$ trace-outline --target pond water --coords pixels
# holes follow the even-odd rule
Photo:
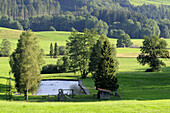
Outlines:
[[[61,89],[63,89],[63,93],[69,95],[71,95],[73,90],[74,90],[74,93],[75,95],[80,94],[84,94],[83,90],[82,89],[79,85],[80,81],[76,80],[68,80],[54,79],[56,80],[52,79],[53,80],[48,79],[50,80],[42,80],[40,84],[39,88],[36,94],[37,95],[56,95],[58,94],[58,90]]]

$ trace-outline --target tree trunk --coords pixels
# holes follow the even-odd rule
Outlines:
[[[28,90],[27,90],[25,91],[24,92],[25,100],[28,101]]]
[[[26,95],[26,101],[28,101],[28,90],[27,88]]]
[[[86,72],[85,68],[81,74],[82,79],[86,79],[86,78],[88,74],[88,72]]]

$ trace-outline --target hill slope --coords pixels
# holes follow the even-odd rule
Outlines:
[[[66,42],[66,41],[70,35],[70,32],[60,31],[45,31],[43,32],[34,32],[35,36],[37,36],[39,39],[39,43],[41,48],[44,50],[45,54],[49,54],[49,52],[50,44],[53,43],[57,42],[58,46],[65,46]],[[11,43],[11,44],[13,51],[16,47],[17,41],[19,37],[22,32],[21,30],[17,30],[11,29],[0,27],[0,43],[3,38],[8,39]],[[127,57],[136,57],[139,53],[140,52],[139,48],[117,48],[117,55],[118,57],[122,57],[126,56]],[[136,45],[141,46],[142,44],[143,39],[132,39],[133,44]],[[116,43],[117,39],[109,38],[109,39],[112,44],[116,45]],[[168,48],[170,48],[170,39],[166,39],[166,40],[168,43]]]
[[[157,6],[162,5],[170,5],[170,0],[129,0],[131,4],[138,5],[149,4],[153,4]]]

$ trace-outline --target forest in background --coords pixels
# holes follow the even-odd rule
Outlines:
[[[154,34],[160,37],[170,38],[170,5],[161,5],[158,7],[154,5],[148,5],[144,4],[141,6],[135,6],[131,4],[128,0],[0,0],[0,27],[4,27],[23,30],[31,29],[34,31],[71,31],[75,29],[81,32],[85,28],[91,29],[92,28],[96,28],[99,34],[104,34],[112,38],[118,38],[122,34],[126,33],[133,39],[137,38],[141,38],[145,35],[149,37]]]

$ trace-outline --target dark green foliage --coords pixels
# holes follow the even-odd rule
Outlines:
[[[0,56],[3,57],[9,57],[11,50],[11,44],[7,39],[3,39],[1,44],[0,45]]]
[[[28,100],[28,92],[32,92],[33,93],[38,89],[38,85],[41,80],[40,74],[41,66],[43,62],[42,58],[41,53],[37,39],[37,37],[36,39],[31,31],[25,31],[20,35],[20,39],[18,41],[17,47],[10,57],[10,62],[9,62],[11,67],[12,73],[14,73],[16,87],[19,93],[20,92],[24,92],[26,100],[27,102]]]
[[[17,22],[19,21],[14,20],[6,15],[2,15],[4,16],[0,17],[0,25],[1,27],[5,27],[15,29],[23,30],[23,25],[22,27],[21,23]]]
[[[67,53],[67,51],[66,46],[59,46],[59,55],[66,55]]]
[[[69,71],[70,63],[69,57],[65,56],[63,58],[62,56],[63,64],[62,66],[63,72],[68,72]]]
[[[57,66],[53,64],[49,64],[42,67],[41,75],[42,74],[48,74],[60,72],[57,70]]]
[[[117,90],[119,86],[117,83],[118,81],[116,77],[116,75],[118,67],[116,58],[114,57],[112,51],[113,53],[113,50],[108,40],[109,39],[103,39],[105,40],[100,40],[97,42],[101,44],[100,48],[97,49],[99,49],[98,58],[97,57],[98,62],[95,62],[98,64],[94,67],[96,67],[94,70],[93,76],[96,88],[96,89],[99,88],[107,89],[113,91]]]
[[[143,46],[141,48],[141,53],[137,58],[138,62],[142,65],[144,65],[148,64],[151,68],[152,71],[160,71],[162,66],[166,66],[166,64],[161,60],[158,58],[169,58],[169,53],[167,49],[166,50],[167,42],[165,40],[161,39],[160,39],[156,36],[151,36],[150,38],[148,37],[144,37]]]
[[[76,31],[73,31],[67,42],[67,46],[69,54],[70,62],[71,60],[71,65],[74,70],[79,70],[81,74],[82,79],[83,78],[87,78],[86,77],[88,73],[89,68],[88,63],[89,65],[89,61],[91,50],[90,48],[95,44],[96,36],[97,36],[96,32],[97,33],[95,29],[90,30],[88,29],[84,29],[83,33],[80,33]]]
[[[54,50],[54,56],[52,57],[57,58],[58,52],[58,48],[57,43],[55,43]]]
[[[128,34],[123,34],[125,35],[122,35],[118,38],[116,46],[119,47],[131,47],[133,43],[131,42],[130,37]]]
[[[50,47],[50,57],[52,58],[54,54],[54,53],[53,50],[54,52],[53,48],[53,44],[51,42]]]
[[[98,39],[96,44],[94,44],[94,45],[91,49],[92,51],[90,56],[89,71],[90,72],[93,74],[97,68],[98,63],[100,62],[101,50],[98,48],[101,48],[103,46],[103,42],[108,38],[106,36],[102,35],[99,39],[99,41]],[[116,49],[113,44],[111,47],[112,51],[111,52],[112,55],[110,56],[115,57],[113,58],[117,61],[115,62],[116,68],[117,73],[118,71],[118,61],[116,57]]]
[[[122,30],[120,29],[116,30],[118,29],[111,29],[109,33],[109,37],[118,39],[120,36],[125,34],[126,33]]]
[[[162,19],[164,20],[160,20],[159,23],[159,27],[161,32],[160,37],[166,38],[170,38],[170,20],[166,19]]]
[[[158,8],[154,5],[147,5],[145,4],[141,6],[135,6],[130,4],[128,0],[74,0],[70,1],[64,0],[34,0],[29,1],[23,0],[25,1],[19,0],[0,0],[0,12],[3,14],[2,19],[0,16],[0,27],[6,27],[16,29],[22,29],[26,30],[30,28],[34,31],[56,31],[54,30],[61,31],[70,31],[74,28],[81,32],[85,28],[91,29],[92,28],[96,28],[96,29],[100,35],[104,34],[110,37],[116,37],[117,39],[117,34],[113,34],[113,29],[122,30],[132,38],[143,38],[145,35],[149,37],[154,34],[155,35],[163,37],[168,38],[170,34],[169,28],[170,10],[170,6],[160,5]],[[167,21],[162,23],[162,19]],[[3,16],[7,14],[9,16]]]
[[[57,60],[56,66],[55,64],[48,64],[42,67],[42,69],[41,74],[45,74],[58,73],[64,73],[69,71],[70,66],[70,62],[69,57],[65,56]]]

